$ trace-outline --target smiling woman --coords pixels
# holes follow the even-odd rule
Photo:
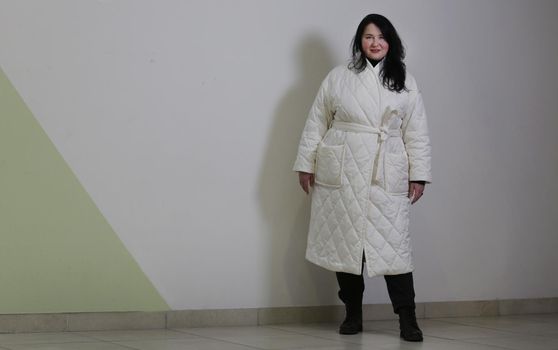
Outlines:
[[[416,322],[410,239],[408,227],[410,206],[422,197],[425,183],[431,181],[430,162],[430,145],[422,99],[413,76],[406,73],[403,46],[395,29],[388,19],[377,13],[365,17],[358,26],[352,45],[352,58],[348,66],[340,66],[333,69],[324,80],[309,114],[301,139],[294,168],[299,174],[299,182],[307,194],[313,186],[311,215],[306,258],[310,261],[336,273],[340,289],[339,296],[346,306],[346,318],[338,330],[342,334],[355,334],[362,331],[363,267],[366,266],[369,276],[384,275],[394,311],[399,317],[402,338],[408,341],[422,341],[422,333]]]
[[[366,56],[370,60],[379,61],[383,59],[386,55],[389,49],[389,44],[380,30],[374,23],[371,23],[366,26],[364,33],[362,37],[362,41],[361,45]]]

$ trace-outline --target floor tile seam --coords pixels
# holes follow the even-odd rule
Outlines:
[[[286,333],[288,333],[284,335],[297,334],[299,334],[295,331],[286,330],[278,327],[281,327],[279,326],[275,327],[268,325],[264,325],[260,326],[246,326],[250,328],[256,328],[269,329],[278,330]],[[188,328],[184,328],[186,329],[171,329],[174,331],[183,334],[194,335],[194,336],[206,338],[208,336],[201,336],[197,334],[188,332]],[[207,329],[212,327],[204,327],[204,329]],[[239,326],[242,327],[244,326]]]
[[[449,339],[453,342],[458,343],[462,345],[481,345],[487,347],[496,349],[509,350],[515,350],[515,349],[507,347],[504,347],[500,345],[489,344],[479,343],[475,343],[457,340]]]
[[[366,345],[364,342],[347,339],[348,340],[333,339],[323,336],[317,336],[317,335],[300,332],[293,332],[301,335],[305,335],[313,337],[318,339],[332,341],[338,341],[344,344]],[[375,333],[385,335],[393,335],[399,339],[399,330],[391,329],[373,329],[371,330],[365,330],[359,334],[373,333],[369,331],[373,331]],[[447,340],[453,340],[455,339],[450,339],[440,338]]]
[[[131,346],[116,342],[102,342],[105,343],[118,346],[126,349],[135,350],[142,350],[139,348],[133,347]]]
[[[450,338],[446,337],[428,334],[423,331],[423,336],[426,338],[432,338],[444,340],[455,341],[459,341],[459,339]],[[385,329],[387,330],[382,330],[385,332],[395,334],[399,334],[400,332],[400,330],[393,330]]]
[[[206,336],[201,335],[192,333],[186,331],[175,329],[173,330],[180,332],[181,332],[185,334],[193,335],[203,339],[206,339],[220,342],[230,344],[238,345],[258,350],[266,350],[266,349],[253,346],[245,344],[237,343],[232,341]]]
[[[396,329],[376,329],[371,331],[373,331],[374,332],[370,332],[370,330],[366,330],[361,333],[364,334],[375,334],[388,335],[392,335],[397,339],[401,339],[400,333],[400,329],[394,330]],[[367,342],[361,342],[359,343],[352,343],[354,344],[367,345]],[[435,338],[431,336],[427,337],[433,338]]]
[[[500,330],[500,329],[487,326],[473,324],[461,322],[457,320],[456,321],[444,320],[437,319],[433,318],[430,318],[429,320],[438,322],[442,323],[446,323],[452,325],[457,325],[471,327],[475,328],[479,328],[495,330]]]
[[[301,335],[316,339],[332,341],[333,342],[339,342],[339,344],[333,344],[336,345],[343,345],[346,343],[355,344],[355,343],[340,341],[336,339],[333,339],[320,336],[294,331],[287,331],[283,329],[279,328],[270,327],[270,326],[269,325],[261,328],[265,328],[283,331],[290,334],[285,334],[285,336],[292,335]],[[201,336],[208,339],[216,340],[233,344],[251,347],[252,348],[260,350],[264,350],[264,349],[252,346],[246,344],[238,343],[222,339],[209,337],[210,336]],[[189,333],[187,334],[191,334],[193,333]],[[356,343],[359,344],[361,343]]]
[[[461,340],[465,341],[477,339],[481,340],[484,339],[499,339],[508,338],[506,339],[518,337],[532,336],[534,335],[525,334],[509,333],[511,334],[503,335],[493,335],[487,336],[489,335],[481,336],[470,336],[459,338]]]
[[[101,342],[106,340],[100,338],[96,338],[96,337],[85,334],[81,334],[80,332],[79,336],[80,336],[91,339],[94,342],[100,341]],[[78,331],[75,333],[79,333],[79,331]]]
[[[462,341],[466,342],[467,340],[474,339],[485,339],[504,338],[508,338],[504,335],[500,336],[483,336],[459,338],[452,338],[435,335],[429,334],[423,330],[423,334],[426,336],[438,338],[447,340]]]
[[[216,342],[218,342],[224,344],[229,344],[236,345],[252,349],[259,350],[266,350],[265,348],[261,348],[246,344],[239,343],[231,341],[220,339],[209,337],[202,336],[198,336],[198,338],[206,340],[210,340]],[[167,339],[170,340],[191,340],[191,338],[174,338],[172,339]],[[120,346],[124,346],[123,344],[117,343],[112,343]],[[140,350],[142,349],[133,348],[129,348],[132,349],[136,350]],[[149,341],[151,340],[146,340],[144,339],[140,341]],[[161,340],[165,340],[163,339],[158,339]],[[126,341],[129,342],[130,340]]]
[[[463,343],[468,344],[480,345],[489,346],[501,349],[510,350],[514,350],[516,349],[500,345],[488,344],[480,342],[474,342],[470,340],[462,340]]]
[[[386,334],[395,334],[399,336],[400,332],[400,329],[375,329],[371,330],[377,333]],[[362,333],[366,333],[370,331],[369,330],[366,330]]]
[[[45,342],[41,341],[27,342],[11,342],[7,343],[3,342],[0,342],[0,346],[4,346],[23,345],[27,346],[30,345],[39,345],[60,344],[86,344],[103,342],[105,341],[100,340],[96,340],[90,339],[92,340],[87,340],[79,341],[81,340],[61,341],[49,341]]]
[[[362,345],[362,343],[358,343],[336,339],[332,339],[324,336],[318,336],[314,334],[311,334],[303,332],[292,331],[293,334],[308,336],[314,338],[322,340],[335,341],[339,341],[342,343],[338,345],[342,345],[345,343],[353,344],[357,344]],[[334,333],[332,330],[332,334]]]
[[[295,335],[308,335],[310,334],[306,333],[298,331],[290,330],[286,330],[282,328],[279,327],[281,326],[265,326],[265,328],[276,330],[278,330],[289,333]]]
[[[523,337],[527,336],[536,337],[540,337],[553,339],[557,339],[558,335],[558,334],[547,334],[528,332],[520,332],[516,331],[504,330],[492,328],[483,328],[485,329],[498,331],[503,333],[507,333],[508,336]]]
[[[344,343],[357,344],[352,342],[335,339],[328,338],[324,336],[321,336],[304,332],[296,331],[290,331],[294,334],[302,335],[307,336],[311,336],[309,337],[325,340],[329,340],[340,341]],[[282,330],[284,329],[278,328],[273,328],[276,329]],[[334,334],[335,332],[333,329],[331,333]],[[274,327],[269,327],[272,328]]]
[[[461,342],[462,340],[463,339],[458,339],[429,334],[423,332],[423,336],[426,338],[431,338],[449,341],[457,342]],[[391,329],[381,329],[382,333],[394,334],[398,335],[400,332],[399,330]],[[462,341],[464,343],[471,344],[468,342]]]
[[[543,317],[558,316],[558,312],[521,312],[517,313],[503,314],[499,310],[499,314],[494,316],[495,317],[512,318],[512,319],[517,318],[528,317],[532,316],[539,317]],[[494,301],[503,302],[504,302],[508,300],[514,300],[512,299],[497,299]],[[532,299],[527,299],[530,300],[538,300],[541,298],[530,298]]]
[[[449,338],[441,336],[437,336],[433,335],[423,332],[425,336],[433,338],[456,341],[461,341],[468,344],[474,344],[489,345],[482,343],[477,343],[470,341],[476,339],[480,340],[493,339],[498,339],[509,338],[512,336],[518,337],[522,336],[541,337],[549,339],[556,339],[556,337],[530,334],[521,333],[503,332],[504,333],[509,333],[508,336],[505,335],[491,336],[471,337],[455,339],[457,338]],[[390,332],[391,331],[395,332],[395,330],[384,329],[384,331]],[[505,349],[511,349],[506,347],[496,346]],[[489,328],[485,328],[483,329],[496,330]],[[494,344],[489,346],[495,346]],[[481,328],[483,327],[478,327]]]
[[[12,346],[16,346],[18,348],[23,347],[27,348],[31,348],[37,346],[45,346],[50,347],[58,345],[64,345],[81,344],[79,345],[86,344],[106,344],[115,345],[123,348],[124,349],[137,350],[141,350],[142,349],[128,347],[124,345],[104,342],[85,342],[87,343],[80,342],[82,343],[76,342],[67,342],[65,343],[43,343],[21,344],[6,344],[0,345],[0,350],[11,350],[16,349]]]
[[[194,336],[203,337],[196,334],[191,333],[186,330],[189,328],[169,328],[169,330],[171,330],[184,334],[186,334]],[[209,327],[203,327],[204,329],[207,328],[211,328]]]
[[[95,340],[107,342],[124,341],[134,341],[138,340],[137,338],[129,339],[113,339],[111,340],[98,337],[92,335],[80,334],[80,336],[82,336],[90,338]],[[184,339],[184,338],[174,338],[172,334],[170,337],[160,336],[155,336],[148,338],[143,338],[139,340],[156,340],[177,339]],[[162,329],[160,330],[170,331],[176,333],[177,337],[180,335],[185,334],[175,329]],[[143,330],[136,330],[141,332]],[[130,330],[133,331],[137,331],[135,330]],[[110,331],[105,331],[108,332],[112,332]],[[122,331],[126,331],[128,330],[124,330]]]
[[[371,331],[389,333],[399,333],[400,331],[400,329],[398,328],[381,328],[367,327],[367,330]]]
[[[69,341],[59,342],[61,341],[46,342],[16,343],[0,344],[0,349],[11,349],[10,345],[11,346],[34,346],[38,345],[40,346],[45,345],[49,346],[50,345],[55,345],[78,344],[99,344],[97,343],[116,345],[121,346],[125,348],[136,350],[141,350],[139,349],[130,347],[120,344],[115,343],[110,341],[106,341],[98,339],[95,340],[85,341]]]
[[[196,338],[194,337],[151,337],[147,338],[130,338],[114,339],[110,340],[104,339],[99,339],[96,341],[101,342],[116,342],[137,341],[152,341],[173,340],[194,339]]]
[[[527,337],[536,338],[541,338],[554,340],[558,340],[557,336],[552,336],[542,334],[524,333],[514,333],[507,336],[503,336],[481,337],[477,337],[463,338],[464,340],[485,339],[498,338],[496,339],[509,338],[523,338]]]
[[[335,343],[336,344],[331,344],[331,346],[344,345],[349,344],[364,345],[363,343],[359,342],[354,342],[346,340],[329,338],[325,336],[320,336],[312,334],[300,333],[297,335],[301,335],[316,339],[330,341]],[[331,333],[334,334],[334,332]]]
[[[472,325],[463,323],[446,321],[439,321],[442,322],[446,322],[450,324],[464,326],[488,330],[496,331],[504,333],[507,333],[511,335],[523,336],[527,335],[528,336],[543,336],[542,334],[538,334],[526,332],[522,332],[507,330],[499,328],[490,327],[488,326]]]

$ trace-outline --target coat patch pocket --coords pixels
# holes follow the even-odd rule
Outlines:
[[[316,166],[316,173],[315,182],[318,184],[329,187],[340,187],[341,183],[345,153],[345,145],[326,146],[321,142],[317,149]]]
[[[387,153],[385,167],[386,167],[385,182],[385,189],[388,193],[405,195],[408,193],[409,185],[409,167],[407,155],[403,152],[399,152],[397,153]]]

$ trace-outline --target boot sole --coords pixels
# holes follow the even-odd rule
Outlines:
[[[359,333],[363,331],[362,326],[356,330],[353,330],[339,329],[339,334],[346,335],[354,335]]]
[[[400,338],[406,341],[411,342],[423,342],[423,337],[410,339],[411,338],[406,338],[401,334],[400,333]]]

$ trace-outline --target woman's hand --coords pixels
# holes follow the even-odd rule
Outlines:
[[[302,188],[306,194],[309,194],[310,187],[314,187],[314,174],[303,172],[298,172],[299,176],[299,182]]]
[[[423,181],[412,181],[414,182],[409,182],[409,191],[408,196],[411,200],[411,204],[413,204],[419,200],[423,195],[423,193],[425,186],[425,182]]]

